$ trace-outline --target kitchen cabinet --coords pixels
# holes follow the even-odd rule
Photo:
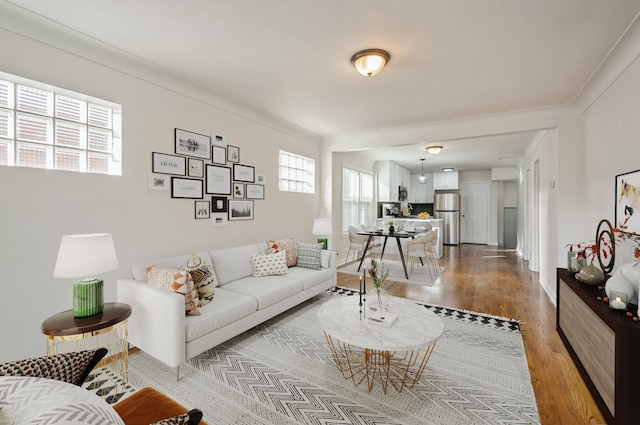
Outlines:
[[[375,168],[378,194],[377,192],[377,200],[380,202],[398,202],[398,186],[403,185],[409,189],[411,176],[409,170],[390,161],[378,161]]]
[[[433,172],[433,182],[434,190],[446,190],[457,189],[459,188],[458,179],[458,171],[450,171],[448,172]]]
[[[425,173],[425,177],[427,177],[426,183],[420,183],[419,180],[421,174],[411,174],[411,183],[409,193],[409,203],[434,203],[434,190],[433,173]]]

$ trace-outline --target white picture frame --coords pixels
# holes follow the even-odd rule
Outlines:
[[[249,184],[249,183],[245,185],[245,198],[248,199],[265,199],[264,185],[258,184]]]
[[[170,176],[166,175],[158,174],[149,174],[149,190],[168,191],[170,187]]]
[[[204,161],[200,159],[192,158],[188,158],[188,177],[197,177],[202,178],[204,175]]]
[[[222,146],[220,146],[212,145],[212,160],[213,164],[226,165],[226,148]]]
[[[177,154],[202,158],[209,159],[211,158],[211,138],[212,137],[176,128],[175,129],[175,153]]]
[[[228,204],[228,221],[253,220],[254,216],[254,200],[239,200],[229,199]]]
[[[194,210],[195,215],[195,219],[209,219],[210,217],[210,202],[208,201],[195,201],[195,212]]]
[[[212,227],[219,227],[226,226],[228,221],[226,212],[222,213],[211,213],[211,215],[210,222]]]
[[[156,152],[152,152],[152,173],[158,173],[182,176],[186,176],[186,158],[174,155]]]

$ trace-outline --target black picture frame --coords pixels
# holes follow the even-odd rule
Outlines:
[[[244,199],[245,197],[245,184],[243,183],[234,182],[233,185],[233,198],[236,199]]]
[[[246,184],[245,187],[245,198],[248,199],[263,199],[265,198],[264,189],[265,191],[264,185],[258,184]]]
[[[254,216],[254,200],[238,200],[228,199],[228,221],[253,220]]]
[[[247,165],[239,164],[233,164],[233,179],[234,181],[250,183],[254,183],[255,179],[255,167]]]
[[[206,194],[227,195],[231,195],[232,184],[231,175],[231,168],[216,165],[206,164]]]
[[[152,152],[152,172],[155,173],[172,175],[185,176],[187,171],[186,162],[186,158],[184,157],[156,152]]]
[[[211,207],[211,212],[214,213],[219,212],[217,213],[222,212],[227,213],[228,209],[227,197],[212,196]]]
[[[203,181],[199,179],[195,179],[178,177],[171,177],[171,198],[182,199],[203,199]]]
[[[617,227],[626,222],[626,227],[625,232],[630,233],[640,233],[640,170],[638,170],[616,175],[615,210],[615,222],[614,227]]]
[[[239,163],[240,159],[240,148],[236,146],[228,145],[227,146],[227,162],[238,163]]]
[[[182,155],[208,159],[211,159],[211,138],[212,137],[176,128],[174,129],[175,145],[175,153]]]

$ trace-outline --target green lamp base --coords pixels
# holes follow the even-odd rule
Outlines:
[[[104,307],[103,286],[103,280],[99,279],[84,279],[74,282],[73,288],[73,313],[74,317],[86,317],[95,315],[101,313]]]
[[[323,248],[321,249],[327,250],[328,248],[328,239],[326,238],[318,238],[317,241],[318,244],[322,244],[323,246]]]

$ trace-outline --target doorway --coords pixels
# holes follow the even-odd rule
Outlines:
[[[517,249],[517,234],[518,216],[518,212],[516,207],[504,207],[503,212],[503,240],[504,248],[509,249]]]
[[[465,182],[460,184],[460,227],[461,225],[460,239],[461,243],[488,244],[489,190],[489,182]]]

